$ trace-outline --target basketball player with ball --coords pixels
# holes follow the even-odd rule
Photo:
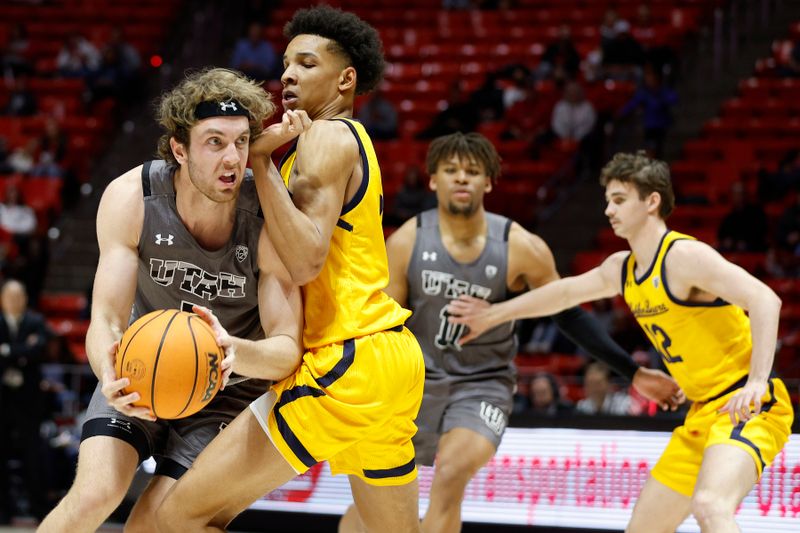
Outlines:
[[[235,416],[268,389],[269,380],[279,380],[293,373],[301,359],[302,298],[268,239],[252,176],[246,168],[250,144],[262,130],[262,122],[276,110],[262,87],[230,70],[210,69],[189,74],[177,87],[162,96],[157,115],[164,132],[157,149],[162,160],[149,161],[112,181],[104,192],[96,218],[100,256],[94,284],[91,321],[85,344],[92,369],[100,380],[89,407],[83,430],[76,478],[69,492],[41,524],[39,532],[94,532],[121,502],[141,461],[153,455],[157,460],[155,475],[130,513],[125,531],[154,531],[154,512],[170,487],[192,464],[197,455]],[[289,140],[309,124],[300,114],[290,113],[274,128]],[[192,404],[207,405],[195,415],[173,420],[157,419],[152,413],[184,416],[187,411],[166,409],[169,404]],[[149,398],[126,390],[142,375],[152,376]],[[191,392],[169,383],[170,372],[176,379],[188,374]],[[214,396],[231,372],[257,379],[232,381]],[[174,359],[183,352],[190,353],[190,366],[182,368]],[[118,347],[123,331],[134,319],[156,312],[134,325]],[[117,357],[128,377],[120,378],[113,368]],[[207,356],[212,367],[201,373],[200,360]],[[199,399],[191,394],[192,388],[203,389]],[[203,320],[180,310],[198,313]]]
[[[333,474],[347,474],[358,511],[368,531],[412,533],[419,530],[417,473],[412,442],[424,384],[424,360],[415,336],[403,325],[410,314],[383,291],[390,281],[381,221],[383,200],[380,169],[372,142],[361,124],[352,119],[354,96],[370,91],[380,82],[384,67],[382,46],[376,30],[354,15],[324,5],[297,11],[284,30],[290,41],[284,55],[283,108],[305,111],[313,121],[277,168],[270,161],[271,152],[286,141],[266,133],[252,147],[252,166],[270,238],[304,296],[304,355],[297,371],[271,388],[212,442],[182,479],[174,485],[155,515],[160,532],[219,531],[254,501],[322,461],[328,461]]]

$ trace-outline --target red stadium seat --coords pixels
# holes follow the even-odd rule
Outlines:
[[[43,314],[49,318],[68,318],[77,319],[80,314],[84,311],[87,305],[87,300],[84,294],[77,293],[43,293],[39,299],[39,308]]]

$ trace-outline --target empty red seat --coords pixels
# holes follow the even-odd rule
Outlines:
[[[60,211],[61,207],[61,196],[62,180],[57,178],[49,177],[43,177],[41,178],[27,178],[19,184],[20,191],[25,199],[25,202],[36,211]]]
[[[39,309],[48,317],[56,318],[61,317],[76,319],[83,312],[87,305],[87,300],[84,294],[76,293],[43,293],[39,299]]]
[[[68,339],[70,341],[81,342],[85,341],[86,334],[89,326],[89,320],[78,320],[67,318],[48,318],[47,321],[53,332]]]

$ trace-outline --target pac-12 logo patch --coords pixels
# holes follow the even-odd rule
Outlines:
[[[237,245],[235,249],[235,254],[236,258],[239,262],[243,262],[247,258],[249,251],[248,247],[244,245]]]

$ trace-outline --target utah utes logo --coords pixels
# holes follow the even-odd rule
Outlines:
[[[235,254],[236,258],[240,263],[244,261],[247,257],[249,252],[248,248],[244,245],[237,245],[235,249]]]
[[[489,429],[490,429],[498,436],[502,434],[506,424],[505,416],[501,409],[482,400],[480,408],[480,416]]]
[[[238,110],[235,102],[219,102],[220,110],[223,112],[232,111],[236,111]]]

